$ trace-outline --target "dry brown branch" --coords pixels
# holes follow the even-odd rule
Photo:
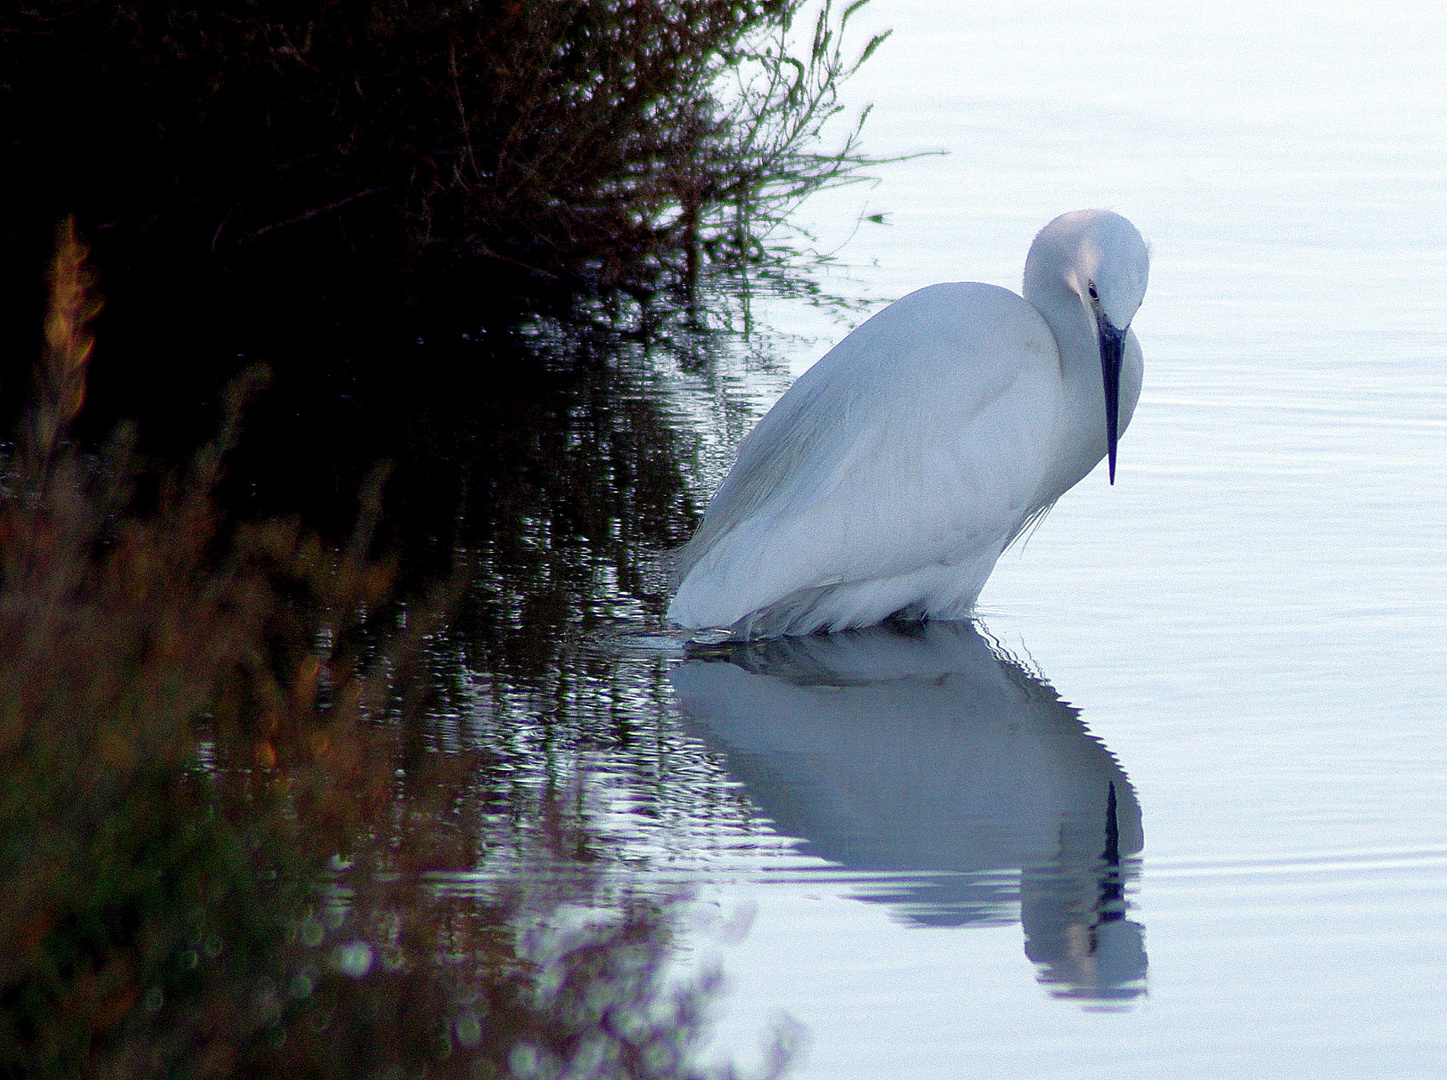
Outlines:
[[[74,217],[67,215],[58,226],[54,254],[49,273],[49,298],[44,329],[44,352],[35,372],[35,388],[25,466],[29,480],[39,483],[50,468],[56,447],[84,404],[87,366],[95,341],[87,326],[101,310],[102,302],[93,292],[95,273],[87,263],[88,248],[78,239]]]

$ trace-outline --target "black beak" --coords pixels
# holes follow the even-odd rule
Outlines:
[[[1120,375],[1126,331],[1113,326],[1103,312],[1098,312],[1097,319],[1105,401],[1108,447],[1109,483],[1114,484],[1118,438]]]

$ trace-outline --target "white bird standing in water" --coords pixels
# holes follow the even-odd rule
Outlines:
[[[1143,354],[1129,327],[1147,288],[1149,252],[1131,222],[1108,210],[1081,210],[1056,218],[1037,235],[1027,256],[1022,297],[997,286],[973,282],[938,284],[914,292],[872,316],[801,376],[743,441],[735,464],[677,559],[678,587],[667,616],[687,628],[725,627],[744,637],[774,637],[867,626],[889,618],[958,620],[967,617],[1002,551],[1105,456],[1114,482],[1117,439],[1132,417],[1142,384]]]

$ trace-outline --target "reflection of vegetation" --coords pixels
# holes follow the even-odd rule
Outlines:
[[[452,279],[527,292],[546,282],[646,287],[717,264],[760,259],[764,237],[803,194],[854,178],[865,161],[851,132],[833,153],[816,149],[823,125],[840,111],[836,86],[855,67],[840,49],[844,15],[825,4],[812,34],[793,29],[804,0],[548,0],[523,3],[278,3],[241,0],[197,7],[160,0],[36,0],[0,19],[0,172],[10,232],[72,210],[90,230],[104,228],[108,267],[138,253],[191,266],[205,259],[236,267],[255,259],[313,293],[327,288],[320,266],[348,267],[348,287],[384,267],[421,280],[416,296]]]
[[[382,602],[389,574],[367,559],[369,510],[347,550],[333,553],[284,519],[227,528],[211,498],[244,388],[233,394],[222,435],[195,457],[190,471],[135,508],[124,436],[96,461],[84,458],[65,438],[82,396],[92,314],[82,250],[67,234],[54,267],[46,358],[29,427],[6,467],[0,510],[0,743],[7,765],[0,832],[0,1075],[418,1075],[546,1075],[566,1065],[582,1076],[684,1076],[709,982],[670,989],[662,977],[672,934],[667,903],[615,895],[579,804],[549,789],[520,799],[506,763],[479,752],[426,750],[419,739],[420,690],[409,658],[434,625],[421,608],[409,612],[407,633],[384,650],[368,645],[367,612]],[[493,852],[559,869],[551,884],[444,891],[433,884],[437,871],[471,872]]]
[[[665,580],[647,575],[650,553],[680,542],[691,517],[691,502],[683,474],[688,445],[669,424],[649,375],[647,359],[615,347],[611,362],[587,362],[583,354],[601,344],[587,333],[550,336],[542,346],[560,359],[547,365],[548,378],[518,392],[478,400],[465,428],[469,438],[466,479],[470,507],[460,524],[463,540],[480,572],[471,577],[460,638],[486,651],[469,657],[472,666],[530,677],[540,675],[556,664],[559,644],[622,617],[661,617]]]
[[[469,666],[528,679],[544,676],[557,663],[560,647],[619,619],[634,621],[661,617],[666,577],[649,572],[657,553],[683,542],[692,523],[698,489],[690,483],[699,441],[672,414],[680,383],[701,383],[684,372],[671,343],[659,347],[595,325],[572,326],[538,319],[529,332],[442,336],[423,345],[392,339],[349,359],[345,400],[337,396],[337,365],[317,365],[323,374],[311,385],[291,377],[287,394],[268,392],[248,411],[253,425],[267,437],[244,440],[233,458],[225,496],[262,515],[305,510],[309,521],[331,534],[344,531],[357,490],[377,460],[392,461],[379,542],[398,552],[408,578],[447,574],[456,560],[470,568],[465,597],[455,609],[449,637],[466,644]]]

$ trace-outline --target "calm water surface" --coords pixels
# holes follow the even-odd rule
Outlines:
[[[459,644],[460,677],[470,689],[456,720],[460,740],[508,729],[522,787],[579,776],[578,798],[632,888],[687,893],[678,972],[720,966],[727,981],[709,1053],[751,1061],[759,1035],[787,1015],[808,1033],[797,1074],[810,1077],[1430,1077],[1447,1072],[1447,498],[1447,17],[1393,4],[1315,6],[876,4],[865,17],[896,32],[850,90],[875,104],[868,143],[875,152],[950,151],[883,168],[877,188],[840,191],[806,208],[826,246],[854,234],[860,213],[886,212],[888,225],[858,225],[835,289],[885,299],[937,280],[978,279],[1016,287],[1031,235],[1060,211],[1103,204],[1125,212],[1154,244],[1151,290],[1136,322],[1148,373],[1114,489],[1097,473],[1063,500],[1023,551],[1007,554],[983,596],[981,626],[874,632],[691,656],[653,630],[658,581],[645,543],[626,543],[628,504],[613,508],[623,537],[605,560],[597,543],[574,554],[597,587],[591,629],[561,650],[560,690],[521,689]],[[846,327],[780,302],[763,313],[776,335],[740,344],[702,369],[655,355],[628,392],[660,407],[688,456],[687,487],[706,499],[754,418]],[[523,545],[569,550],[540,532]]]

